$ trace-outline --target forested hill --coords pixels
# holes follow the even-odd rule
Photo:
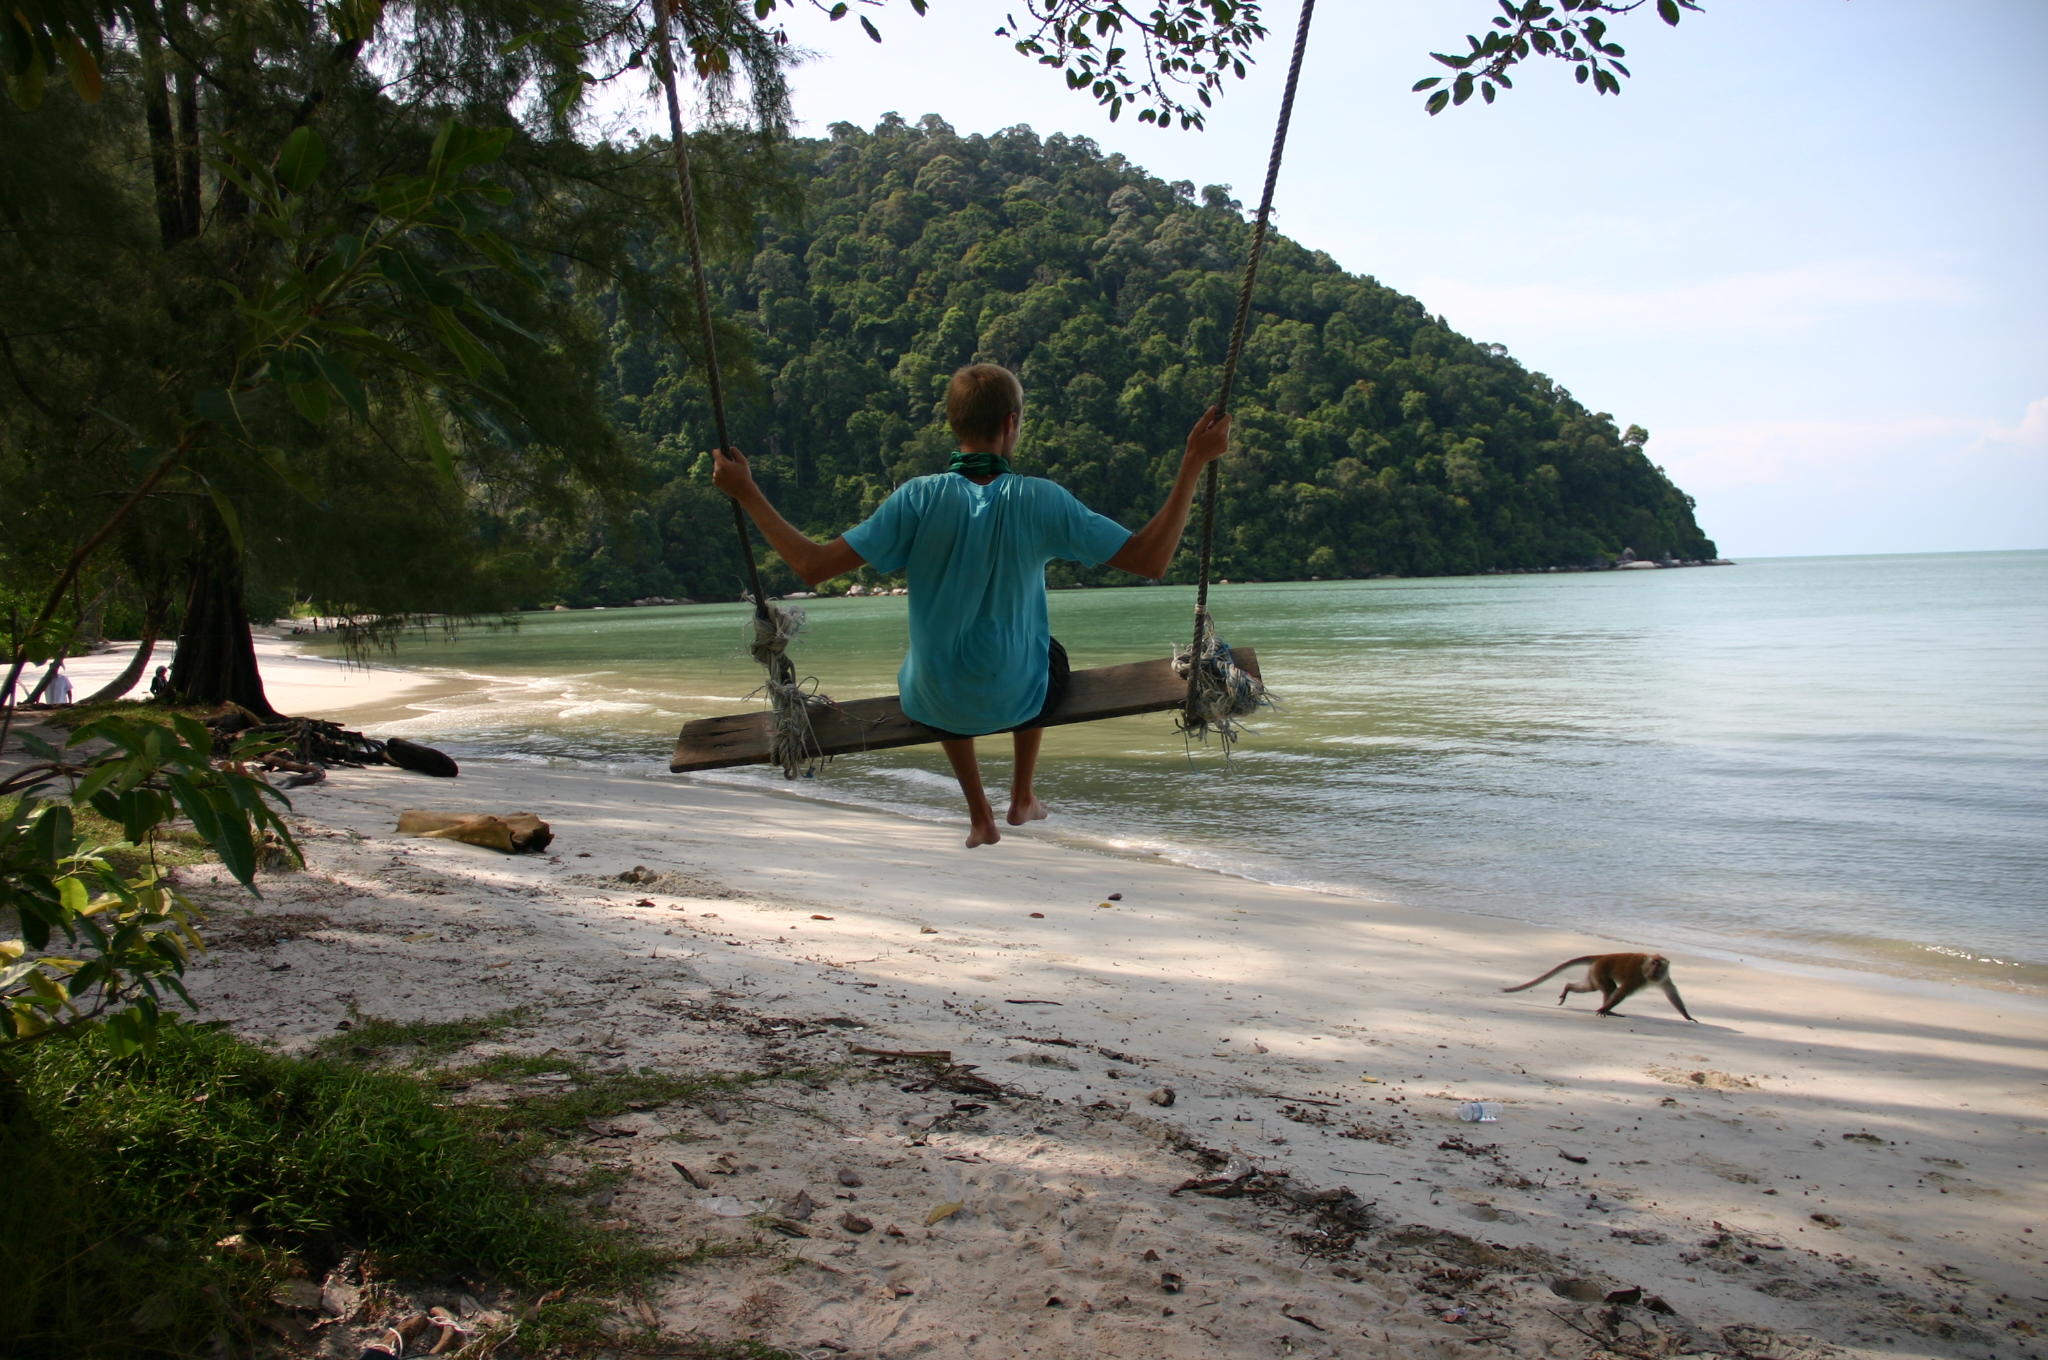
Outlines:
[[[763,220],[752,260],[718,272],[735,376],[734,436],[790,519],[823,537],[856,523],[903,480],[943,468],[955,447],[943,420],[943,386],[958,364],[985,359],[1018,368],[1028,395],[1018,470],[1056,478],[1100,511],[1136,527],[1158,507],[1190,426],[1216,390],[1250,225],[1223,188],[1161,182],[1085,139],[1015,130],[964,137],[933,116],[913,126],[889,117],[871,133],[845,124],[791,149],[809,196],[804,221]],[[1549,378],[1451,330],[1419,303],[1282,236],[1270,241],[1237,390],[1237,453],[1225,463],[1218,575],[1237,580],[1448,574],[1584,563],[1605,555],[1713,557],[1686,497],[1644,455],[1645,432],[1586,409]],[[663,485],[594,542],[576,593],[588,604],[649,595],[730,596],[738,579],[728,513],[697,453],[714,443],[701,390],[683,353],[633,339],[621,324],[609,382],[620,426],[644,439]],[[1054,566],[1054,582],[1127,578]],[[1185,552],[1172,580],[1193,570]]]

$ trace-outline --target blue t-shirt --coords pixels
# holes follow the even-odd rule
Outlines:
[[[899,674],[902,709],[915,720],[948,732],[976,735],[1005,730],[1035,717],[1045,701],[1050,637],[1043,567],[1055,557],[1097,565],[1121,550],[1131,532],[1081,504],[1070,492],[1048,480],[1005,473],[984,487],[951,472],[916,478],[899,487],[868,520],[845,533],[846,542],[875,570],[887,573],[908,568],[910,647]]]

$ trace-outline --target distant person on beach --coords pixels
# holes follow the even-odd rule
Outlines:
[[[151,700],[155,702],[168,702],[172,693],[167,666],[159,665],[155,670],[150,683]]]
[[[42,692],[42,701],[49,706],[69,706],[73,699],[73,689],[69,677],[64,673],[62,660],[56,660],[52,665],[39,686]]]
[[[713,482],[748,513],[786,563],[811,586],[866,565],[884,574],[908,571],[910,648],[899,674],[903,712],[925,725],[953,735],[942,744],[967,801],[971,824],[968,849],[1000,841],[1000,833],[982,785],[975,749],[976,736],[1012,732],[1015,766],[1006,820],[1013,826],[1045,818],[1049,810],[1032,789],[1044,722],[1063,699],[1069,673],[1066,652],[1050,634],[1043,568],[1054,558],[1106,564],[1154,579],[1164,576],[1179,546],[1201,471],[1228,449],[1229,417],[1211,408],[1194,426],[1165,506],[1136,534],[1092,510],[1051,480],[1013,474],[1007,461],[1019,442],[1024,392],[1011,371],[983,363],[958,369],[948,387],[946,416],[961,446],[946,472],[914,479],[898,487],[867,521],[821,545],[785,521],[755,484],[739,449],[719,450]]]

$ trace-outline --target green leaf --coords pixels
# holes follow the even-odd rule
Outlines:
[[[457,359],[471,379],[479,378],[487,369],[503,374],[505,370],[495,354],[488,349],[468,330],[448,307],[436,306],[431,309],[431,322],[434,329]]]
[[[335,356],[322,349],[311,350],[312,361],[329,384],[357,418],[367,424],[369,419],[366,395],[358,377]]]
[[[323,141],[310,126],[301,126],[287,137],[278,155],[277,174],[287,189],[296,194],[303,194],[312,186],[326,162],[327,152]]]
[[[210,138],[229,153],[235,164],[231,165],[216,158],[208,158],[209,163],[241,185],[253,200],[275,207],[278,197],[277,180],[268,165],[225,134],[213,133]]]
[[[24,748],[41,759],[53,762],[61,762],[63,758],[62,753],[33,732],[24,730],[16,733],[17,739]]]
[[[1441,83],[1441,77],[1429,77],[1416,82],[1411,88],[1411,92],[1417,92],[1432,88]]]
[[[541,282],[538,273],[518,253],[515,248],[492,231],[480,231],[469,237],[470,244],[502,270],[532,290]]]
[[[248,432],[243,421],[236,394],[226,389],[217,388],[200,391],[194,398],[194,412],[201,418],[222,425],[247,437]]]
[[[208,482],[207,491],[228,533],[237,554],[245,549],[238,513],[232,503],[218,487]]]
[[[862,28],[875,43],[882,43],[882,37],[875,25],[864,15],[859,15],[859,21]]]
[[[111,817],[100,803],[101,791],[121,775],[125,762],[116,759],[100,760],[87,774],[72,794],[73,804],[89,802]]]
[[[264,446],[259,452],[265,463],[276,476],[309,504],[319,505],[323,499],[321,488],[296,467],[282,449],[275,446]]]
[[[472,297],[467,300],[466,309],[540,346],[544,346],[548,343],[545,339],[508,318],[496,309],[476,298]]]
[[[479,129],[465,126],[451,118],[444,121],[437,134],[429,159],[428,178],[436,183],[467,168],[497,160],[514,133],[511,128]]]
[[[0,993],[12,987],[40,966],[40,961],[32,959],[18,962],[0,970]]]
[[[165,781],[179,807],[193,824],[195,830],[208,845],[217,847],[221,837],[220,820],[215,809],[191,779],[182,774],[168,774]]]
[[[438,419],[425,400],[421,398],[414,406],[422,440],[437,470],[451,486],[459,483],[451,452],[442,433]]]
[[[235,807],[222,790],[208,790],[207,794],[218,811],[219,839],[213,842],[214,849],[220,854],[223,864],[240,883],[253,889],[253,881],[256,870],[256,849],[248,822],[240,809]]]
[[[82,41],[76,35],[68,35],[57,43],[73,87],[83,101],[89,104],[97,103],[103,95],[103,78],[98,63]]]
[[[301,382],[288,385],[287,390],[295,407],[304,418],[314,425],[325,424],[329,414],[328,386],[323,382]]]
[[[18,107],[25,112],[31,112],[37,109],[42,101],[45,79],[45,69],[39,55],[32,55],[26,67],[20,73],[7,75],[6,80],[10,95]]]
[[[70,809],[59,804],[46,807],[32,826],[32,843],[39,860],[48,865],[58,865],[71,854],[76,840]]]
[[[201,765],[210,760],[213,750],[213,736],[211,731],[202,723],[186,714],[172,713],[173,730]]]
[[[379,271],[407,294],[438,306],[455,306],[461,304],[465,296],[462,290],[433,268],[399,251],[392,251],[379,262]]]

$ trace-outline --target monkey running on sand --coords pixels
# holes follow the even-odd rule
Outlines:
[[[1601,1016],[1617,1015],[1615,1007],[1644,986],[1653,984],[1659,987],[1676,1010],[1690,1022],[1699,1023],[1687,1010],[1670,977],[1670,962],[1665,956],[1636,953],[1618,953],[1584,956],[1568,960],[1529,982],[1501,989],[1505,992],[1518,992],[1538,986],[1556,975],[1581,964],[1590,965],[1583,980],[1566,983],[1557,1003],[1561,1005],[1574,993],[1602,992],[1603,1003],[1595,1013]]]

